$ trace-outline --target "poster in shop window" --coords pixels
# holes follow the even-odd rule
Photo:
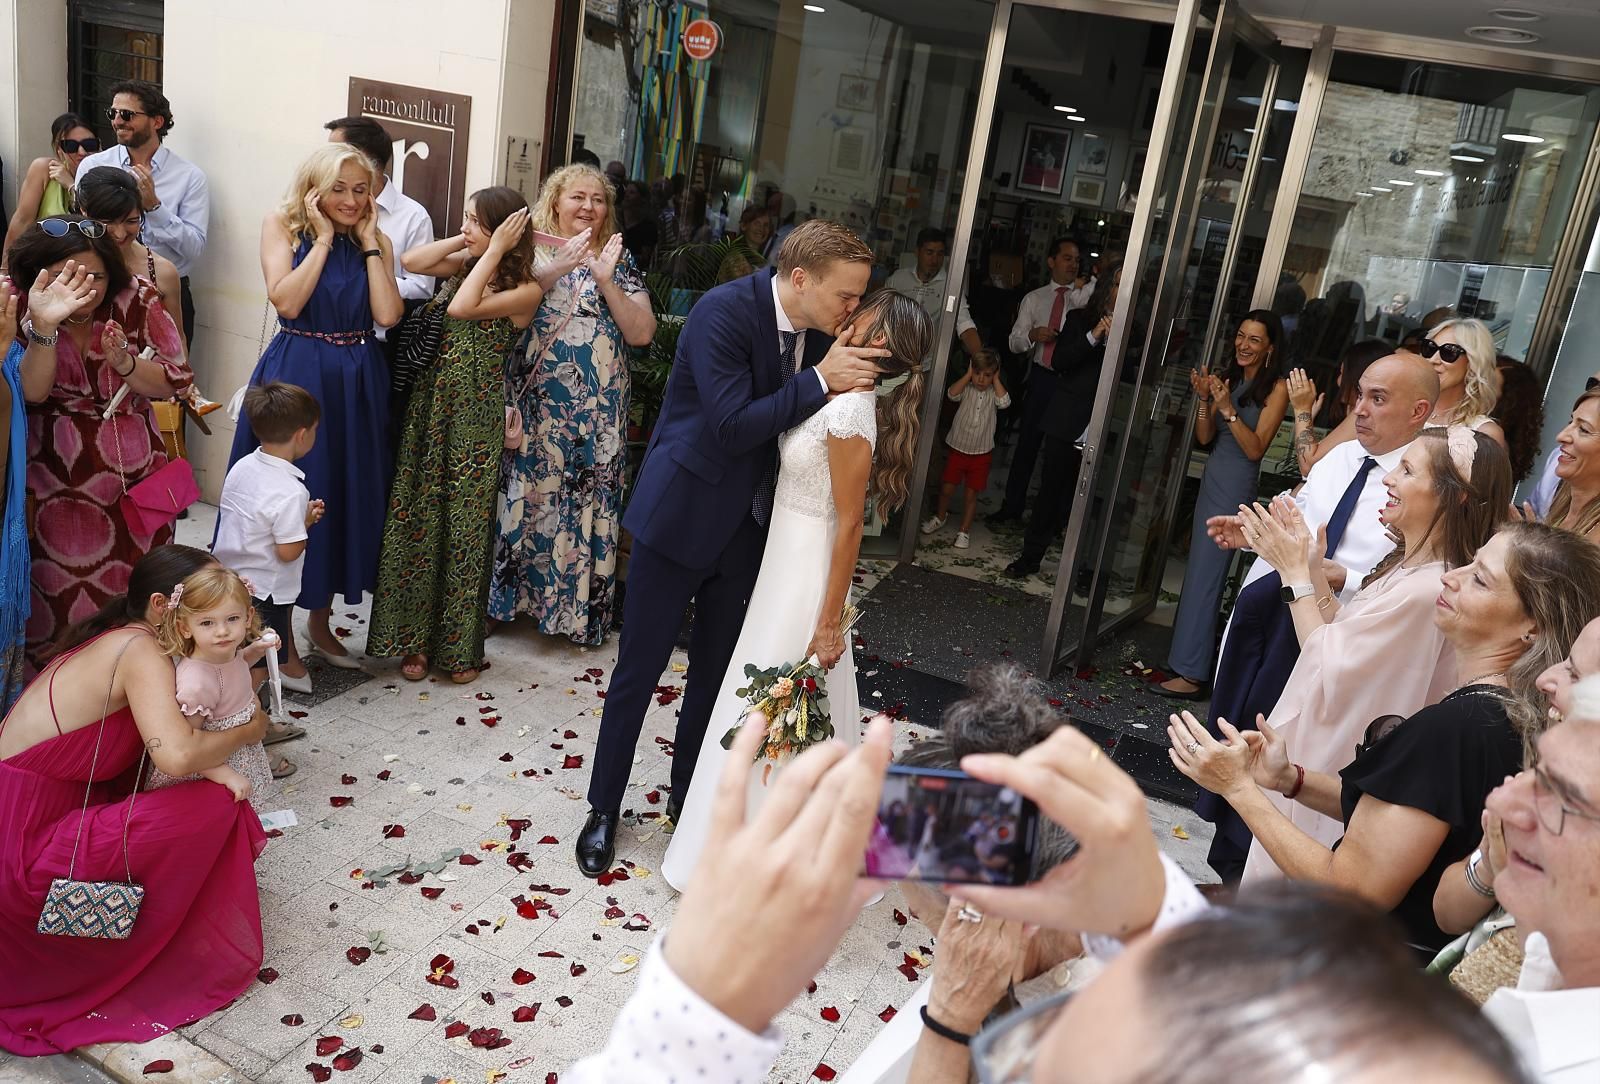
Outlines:
[[[456,234],[464,210],[467,154],[471,111],[471,96],[357,77],[350,77],[347,108],[349,115],[368,117],[383,125],[393,142],[394,155],[389,171],[390,180],[427,209],[438,237]]]
[[[1071,132],[1062,128],[1030,123],[1026,125],[1018,171],[1017,189],[1057,196],[1061,195],[1065,184],[1066,164],[1071,143]]]

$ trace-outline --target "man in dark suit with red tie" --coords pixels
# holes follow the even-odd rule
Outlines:
[[[607,695],[588,793],[591,811],[575,846],[580,872],[595,878],[611,866],[618,819],[642,723],[691,600],[695,613],[686,691],[680,704],[668,815],[674,818],[685,797],[709,716],[741,628],[765,547],[778,463],[778,436],[817,412],[833,394],[873,387],[879,372],[875,360],[888,352],[833,339],[866,292],[874,256],[862,241],[840,224],[815,219],[794,228],[779,251],[776,272],[762,271],[712,289],[696,304],[682,331],[661,411],[622,524],[633,536],[618,660]]]

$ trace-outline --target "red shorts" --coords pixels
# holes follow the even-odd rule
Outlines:
[[[992,452],[976,455],[961,452],[949,447],[942,479],[943,484],[963,485],[976,493],[982,493],[987,488],[990,469],[993,456]]]

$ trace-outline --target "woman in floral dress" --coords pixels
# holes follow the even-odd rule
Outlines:
[[[429,306],[446,306],[439,357],[408,401],[385,529],[367,651],[374,656],[403,655],[402,674],[412,681],[426,677],[430,662],[447,671],[458,684],[476,679],[483,663],[484,612],[505,426],[504,355],[533,318],[544,293],[534,277],[530,213],[522,196],[510,187],[497,186],[474,193],[465,210],[461,233],[408,251],[401,259],[408,272],[448,279]]]
[[[149,534],[131,529],[119,505],[125,492],[168,463],[149,400],[171,397],[188,387],[192,379],[178,330],[151,284],[131,278],[100,222],[62,215],[30,226],[8,253],[11,276],[19,291],[27,290],[26,311],[18,341],[24,346],[19,379],[28,403],[27,492],[34,502],[31,536],[31,611],[26,630],[27,661],[37,668],[65,627],[89,616],[126,589],[131,567],[151,549],[173,540],[170,523]],[[128,393],[105,420],[101,415],[124,385]]]
[[[616,226],[609,182],[590,166],[572,165],[552,173],[541,190],[532,219],[537,230],[569,239],[565,246],[542,249],[537,274],[545,299],[507,368],[513,404],[522,411],[527,437],[521,449],[510,452],[499,504],[499,527],[489,599],[489,617],[504,622],[523,612],[534,617],[541,632],[563,635],[580,644],[601,644],[612,623],[617,553],[621,524],[629,382],[628,347],[649,344],[656,327],[641,273],[624,250]]]

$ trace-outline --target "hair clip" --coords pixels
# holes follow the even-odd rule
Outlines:
[[[248,593],[253,597],[256,595],[256,590],[251,580],[243,575],[239,575],[238,577]]]
[[[1477,449],[1476,433],[1465,425],[1452,425],[1447,427],[1445,435],[1448,449],[1452,462],[1465,481],[1470,482]]]
[[[179,604],[183,594],[184,586],[182,582],[178,582],[171,590],[168,595],[168,609],[175,609]]]

